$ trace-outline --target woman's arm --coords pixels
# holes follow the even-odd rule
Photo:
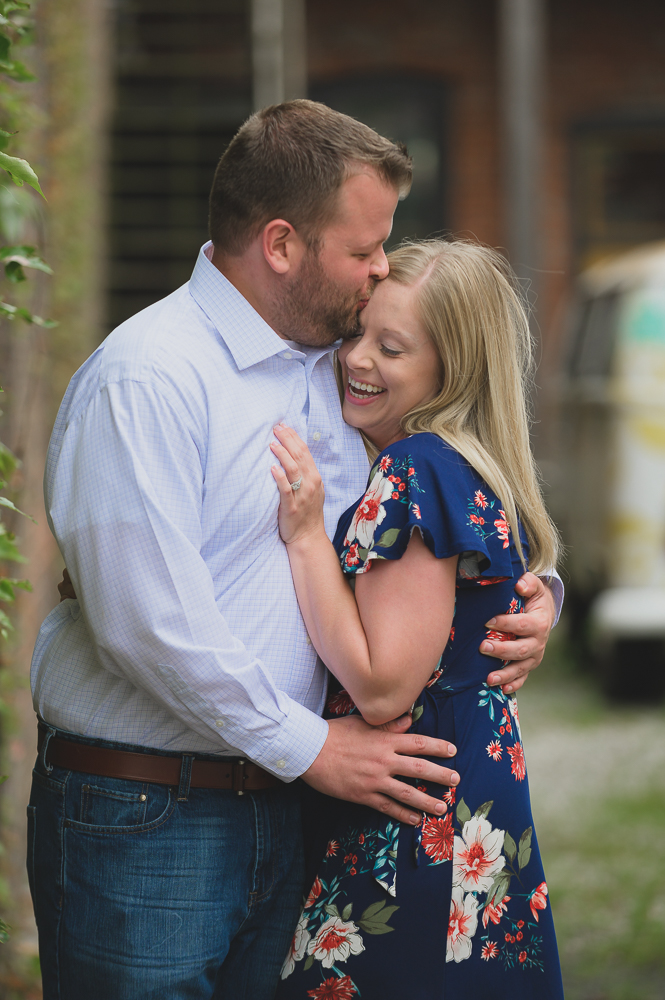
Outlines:
[[[457,556],[438,560],[426,546],[419,533],[415,531],[401,560],[375,560],[370,572],[356,577],[355,598],[342,572],[338,557],[322,526],[323,489],[318,471],[305,444],[289,428],[279,427],[274,431],[283,443],[272,446],[284,469],[272,467],[280,492],[280,532],[286,543],[299,604],[311,639],[321,658],[346,688],[368,723],[381,725],[408,710],[435,669],[448,640],[453,616]],[[302,476],[301,488],[294,492],[289,484]]]

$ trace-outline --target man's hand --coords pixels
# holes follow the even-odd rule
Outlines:
[[[77,600],[77,596],[67,569],[65,568],[63,572],[63,579],[58,585],[58,590],[60,594],[60,602],[69,599]]]
[[[419,783],[429,782],[449,786],[459,784],[459,776],[456,772],[425,760],[422,756],[447,758],[456,755],[456,748],[448,742],[425,736],[405,733],[412,721],[408,715],[382,728],[370,727],[360,716],[352,716],[330,721],[328,738],[315,761],[302,776],[303,780],[318,790],[328,795],[369,806],[401,822],[417,826],[421,819],[417,809],[439,815],[446,811],[445,803],[398,779],[396,775],[417,778]]]
[[[551,629],[555,620],[555,606],[552,592],[542,580],[529,572],[522,576],[515,586],[516,592],[526,599],[524,614],[500,615],[485,624],[494,631],[512,633],[515,637],[514,641],[500,641],[493,638],[483,641],[480,647],[482,653],[510,662],[498,672],[491,672],[486,682],[491,686],[501,685],[503,693],[508,694],[518,690],[524,683],[530,671],[538,666],[542,660]]]

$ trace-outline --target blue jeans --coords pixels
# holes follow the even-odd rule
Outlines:
[[[271,1000],[298,916],[303,890],[301,817],[298,786],[289,785],[238,796],[233,790],[189,789],[186,801],[178,801],[178,790],[161,785],[101,777],[45,765],[42,751],[35,767],[28,816],[28,873],[38,929],[45,1000],[240,1000]],[[82,743],[145,752],[145,748],[79,738]]]

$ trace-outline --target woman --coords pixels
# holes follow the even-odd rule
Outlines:
[[[449,806],[444,816],[426,816],[419,828],[404,827],[366,808],[340,803],[318,875],[307,897],[283,971],[277,998],[436,1000],[440,998],[561,998],[563,994],[547,890],[533,828],[516,700],[485,684],[486,667],[478,648],[497,605],[517,614],[523,609],[513,587],[528,563],[537,572],[556,563],[556,534],[542,503],[529,446],[524,384],[531,357],[527,318],[504,259],[489,249],[467,243],[433,241],[402,246],[390,254],[390,272],[364,311],[361,336],[340,348],[344,416],[379,450],[365,495],[342,516],[332,546],[322,527],[323,486],[308,449],[288,427],[276,427],[273,451],[282,464],[272,469],[280,491],[280,532],[287,546],[300,606],[314,646],[339,682],[327,705],[331,715],[359,711],[370,724],[381,725],[412,708],[413,732],[453,739],[458,751],[454,763],[462,778],[454,789],[427,788]]]

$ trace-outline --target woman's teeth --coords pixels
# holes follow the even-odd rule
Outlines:
[[[366,398],[368,395],[379,394],[385,391],[384,388],[365,383],[359,382],[351,378],[348,379],[349,390],[350,394],[356,398]]]

